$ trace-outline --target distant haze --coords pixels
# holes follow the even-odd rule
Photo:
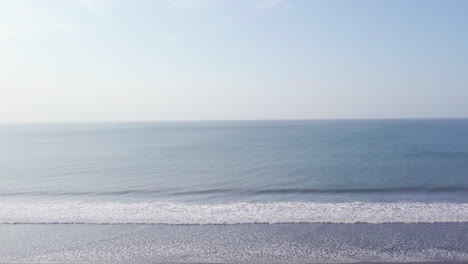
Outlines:
[[[361,0],[357,1],[263,0],[1,0],[0,5],[0,122],[100,121],[185,120],[371,118],[425,118],[468,117],[468,1],[393,0],[385,1]]]

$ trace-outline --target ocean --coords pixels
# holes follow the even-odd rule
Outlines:
[[[214,121],[93,123],[0,124],[0,263],[343,263],[366,262],[468,262],[468,119],[410,120],[301,120],[279,121]]]

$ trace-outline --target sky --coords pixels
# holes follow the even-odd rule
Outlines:
[[[137,0],[0,0],[0,122],[69,122],[102,121],[304,119],[391,118],[468,118],[468,1],[456,0],[433,1],[427,0]]]

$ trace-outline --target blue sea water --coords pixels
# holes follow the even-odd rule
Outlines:
[[[145,262],[294,262],[417,261],[468,261],[468,220],[468,120],[464,119],[429,120],[339,120],[249,121],[98,123],[0,124],[0,234],[13,238],[18,230],[33,229],[40,233],[40,227],[30,225],[46,225],[49,231],[63,236],[64,224],[73,235],[101,224],[97,229],[122,237],[122,230],[132,229],[132,240],[144,241],[136,251],[126,239],[128,257],[119,256],[126,261],[137,255]],[[51,261],[118,262],[116,258],[105,259],[110,253],[105,250],[90,257],[91,248],[76,250],[72,244],[65,253],[23,252],[17,248],[4,251],[0,261]],[[210,252],[196,247],[200,241],[188,241],[193,235],[212,234],[206,241],[212,242],[222,232],[229,232],[234,237],[253,232],[252,239],[241,243],[250,247],[261,244],[265,236],[280,243],[283,251],[266,253],[262,251],[246,253],[246,248],[224,239],[224,246]],[[160,237],[166,230],[185,242],[177,244],[173,237],[158,242],[141,238],[141,228]],[[389,250],[387,246],[379,249],[386,237],[409,229],[415,236],[394,237],[398,250]],[[163,258],[147,248],[158,244],[160,249],[166,243],[175,243]],[[354,242],[341,249],[340,237]],[[435,239],[421,235],[432,229]],[[366,237],[360,228],[373,232]],[[118,228],[101,226],[110,224],[122,226]],[[115,256],[115,244],[109,242]],[[375,233],[382,232],[380,241]],[[183,246],[188,247],[186,251],[178,249]],[[303,239],[309,234],[312,240]],[[353,245],[362,245],[357,250]],[[0,243],[9,244],[7,239]]]

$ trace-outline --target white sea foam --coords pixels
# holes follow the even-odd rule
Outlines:
[[[215,224],[281,223],[420,223],[455,222],[468,222],[468,203],[431,203],[409,202],[387,203],[366,203],[362,202],[344,203],[285,202],[255,203],[202,204],[163,202],[131,203],[74,201],[62,202],[9,202],[1,201],[0,206],[0,223],[7,224],[52,224],[61,223],[72,224],[76,223],[91,224],[187,224],[192,225]]]

